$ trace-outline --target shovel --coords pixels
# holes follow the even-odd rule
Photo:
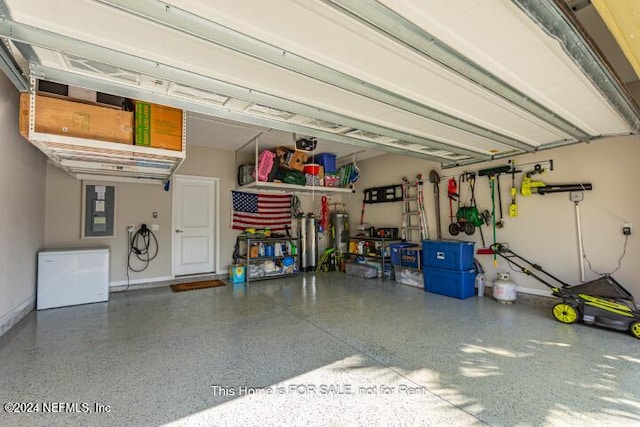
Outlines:
[[[441,239],[441,229],[440,206],[440,194],[439,190],[440,176],[436,170],[431,170],[429,174],[429,178],[430,182],[434,185],[434,197],[436,218],[437,230],[437,239]]]
[[[498,195],[498,199],[500,218],[495,224],[495,226],[499,228],[503,228],[504,226],[503,210],[501,197],[500,182],[500,174],[496,175],[496,187]]]

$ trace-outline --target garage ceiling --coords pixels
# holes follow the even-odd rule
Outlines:
[[[444,166],[460,165],[610,136],[637,133],[640,127],[639,110],[618,78],[593,48],[564,4],[553,0],[392,0],[374,1],[352,0],[173,0],[167,1],[145,0],[0,0],[4,68],[19,88],[28,89],[20,74],[183,108],[193,113],[191,121],[209,117],[228,127],[237,122],[259,130],[270,129],[316,137],[369,150],[397,153],[439,161]]]

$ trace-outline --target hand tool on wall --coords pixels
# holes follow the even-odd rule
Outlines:
[[[592,190],[592,183],[560,184],[546,184],[541,181],[533,181],[531,177],[536,174],[541,173],[545,171],[536,165],[536,168],[532,171],[526,173],[523,179],[521,187],[521,194],[524,196],[529,196],[533,194],[538,194],[543,195],[548,193],[565,192],[579,191]]]
[[[436,216],[437,234],[437,239],[441,239],[442,235],[441,234],[441,227],[440,204],[440,193],[439,189],[440,177],[436,170],[431,170],[429,174],[429,178],[434,187],[434,203]]]
[[[515,182],[515,172],[516,174],[515,166],[515,162],[511,161],[511,187],[510,191],[511,197],[511,203],[509,209],[509,217],[517,217],[518,213],[518,209],[516,201],[517,192],[517,188]]]
[[[497,222],[494,220],[495,225],[499,228],[503,228],[504,227],[504,223],[503,212],[501,196],[500,181],[500,173],[495,176],[496,185],[497,187],[498,201],[500,217],[498,221]],[[494,237],[494,243],[495,241],[495,235]]]
[[[496,240],[496,228],[495,205],[495,184],[494,182],[496,178],[495,175],[489,175],[489,179],[491,191],[492,209],[492,216],[493,228],[492,226],[493,234],[493,243],[495,246]],[[497,267],[497,256],[494,250],[494,267]],[[483,245],[484,247],[484,242]]]
[[[363,201],[361,211],[360,224],[358,228],[360,231],[364,230],[365,226],[364,221],[365,208],[366,204],[364,200]]]
[[[479,176],[488,176],[490,181],[492,196],[492,200],[494,199],[496,189],[498,194],[498,200],[500,217],[498,221],[495,220],[495,207],[492,213],[494,217],[494,227],[502,228],[504,225],[504,220],[502,206],[500,183],[499,178],[501,174],[511,171],[512,167],[508,165],[493,168],[481,170],[478,173]]]
[[[457,201],[459,206],[459,195],[457,192],[458,187],[456,179],[453,177],[451,177],[448,182],[447,189],[448,191],[447,195],[449,200],[450,214],[450,224],[448,228],[450,234],[454,236],[459,234],[460,231],[453,212],[453,201]]]

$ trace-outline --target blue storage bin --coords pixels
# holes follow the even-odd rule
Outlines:
[[[459,271],[473,269],[474,267],[474,248],[475,242],[451,240],[422,240],[423,256],[423,264],[425,267],[433,267]]]
[[[316,154],[313,158],[313,162],[323,166],[325,173],[335,173],[337,169],[336,168],[336,155],[331,153],[322,153],[320,154]]]
[[[389,244],[391,260],[391,264],[395,266],[399,266],[415,268],[420,268],[422,255],[422,250],[418,244],[412,243],[394,243],[396,244]]]
[[[475,295],[475,278],[476,274],[475,269],[460,271],[428,267],[425,267],[423,274],[425,291],[455,298],[462,299],[466,299]]]

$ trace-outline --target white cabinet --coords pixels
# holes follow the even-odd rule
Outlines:
[[[109,297],[109,248],[94,248],[90,249],[66,249],[43,251],[38,254],[37,305],[37,310],[82,304],[107,301]]]

